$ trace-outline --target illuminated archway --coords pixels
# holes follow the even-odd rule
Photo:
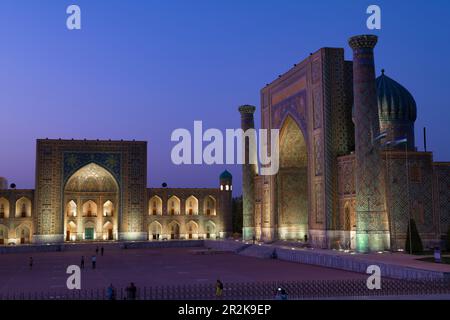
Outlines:
[[[76,217],[77,215],[77,205],[74,200],[70,200],[67,205],[66,208],[66,216],[69,217]]]
[[[160,240],[162,235],[162,225],[157,221],[153,221],[153,222],[149,224],[149,240]]]
[[[25,225],[20,225],[16,230],[16,237],[18,240],[20,244],[29,244],[31,241],[31,232],[29,227]]]
[[[16,209],[15,216],[16,218],[23,217],[31,217],[32,207],[31,200],[26,197],[22,197],[16,201]]]
[[[65,240],[68,241],[75,241],[77,238],[77,226],[75,222],[71,221],[67,224],[66,229],[66,235]]]
[[[186,225],[187,238],[190,239],[198,239],[198,230],[199,228],[197,223],[191,220]]]
[[[180,224],[176,221],[172,221],[169,225],[169,230],[168,230],[170,235],[170,239],[179,239],[180,237]]]
[[[294,121],[292,117],[288,116],[285,120],[280,132],[280,169],[277,175],[278,195],[278,237],[281,239],[303,239],[308,232],[308,148],[303,134],[298,124]]]
[[[5,225],[1,225],[0,223],[0,245],[6,245],[8,240],[8,229]]]
[[[210,220],[211,221],[207,221],[205,227],[206,234],[206,238],[208,239],[216,237],[216,226],[214,222]]]
[[[108,200],[103,204],[103,217],[110,217],[114,216],[114,205],[112,201]]]
[[[9,214],[10,210],[9,201],[5,198],[1,197],[0,200],[0,219],[7,218],[9,218]]]
[[[180,213],[180,199],[176,196],[171,196],[168,200],[167,208],[169,216],[170,215],[179,215]]]
[[[103,225],[102,234],[103,234],[102,236],[103,240],[112,240],[114,239],[113,230],[113,224],[109,221],[108,221]]]
[[[186,200],[186,207],[185,209],[186,215],[198,215],[198,200],[197,198],[193,196],[189,196]]]
[[[114,240],[118,234],[118,225],[120,209],[119,196],[119,184],[111,173],[103,167],[95,163],[89,163],[76,171],[73,175],[68,178],[64,188],[64,201],[67,213],[64,220],[65,232],[67,241],[73,241],[76,234],[76,240]],[[71,212],[77,212],[78,209],[80,214],[68,214]],[[75,227],[69,224],[70,221],[74,221]]]
[[[204,214],[207,216],[215,216],[216,214],[216,202],[215,198],[210,195],[209,195],[205,197],[204,202]]]
[[[149,215],[162,215],[162,200],[159,196],[155,195],[149,201]]]

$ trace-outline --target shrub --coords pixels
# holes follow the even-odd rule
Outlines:
[[[419,232],[418,231],[414,219],[410,219],[409,225],[408,226],[406,239],[405,248],[406,253],[410,253],[412,250],[412,255],[413,254],[419,254],[423,252],[423,247]],[[411,251],[410,248],[410,243],[412,247]],[[411,233],[411,241],[410,238],[410,231]]]

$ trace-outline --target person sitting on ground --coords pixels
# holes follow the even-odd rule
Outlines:
[[[224,289],[223,283],[219,280],[217,280],[216,283],[216,297],[218,298],[222,297],[223,291],[223,287]]]
[[[287,294],[286,290],[282,288],[278,288],[276,294],[275,299],[278,300],[287,300],[288,295]]]

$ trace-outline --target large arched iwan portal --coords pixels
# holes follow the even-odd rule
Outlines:
[[[277,177],[277,196],[278,228],[278,239],[303,239],[308,233],[308,148],[303,134],[300,128],[291,116],[287,116],[280,130],[280,168]]]
[[[119,186],[116,180],[110,172],[98,164],[93,163],[89,163],[75,172],[67,181],[64,187],[64,225],[65,241],[113,240],[117,239],[118,232],[119,198]]]

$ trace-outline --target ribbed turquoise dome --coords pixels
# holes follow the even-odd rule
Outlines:
[[[417,109],[415,100],[408,90],[394,80],[385,75],[383,70],[381,75],[376,80],[379,115],[381,121],[405,122],[406,121],[414,122],[417,117]]]
[[[232,179],[232,177],[231,173],[226,170],[225,171],[221,173],[220,177],[221,181],[223,179]]]

